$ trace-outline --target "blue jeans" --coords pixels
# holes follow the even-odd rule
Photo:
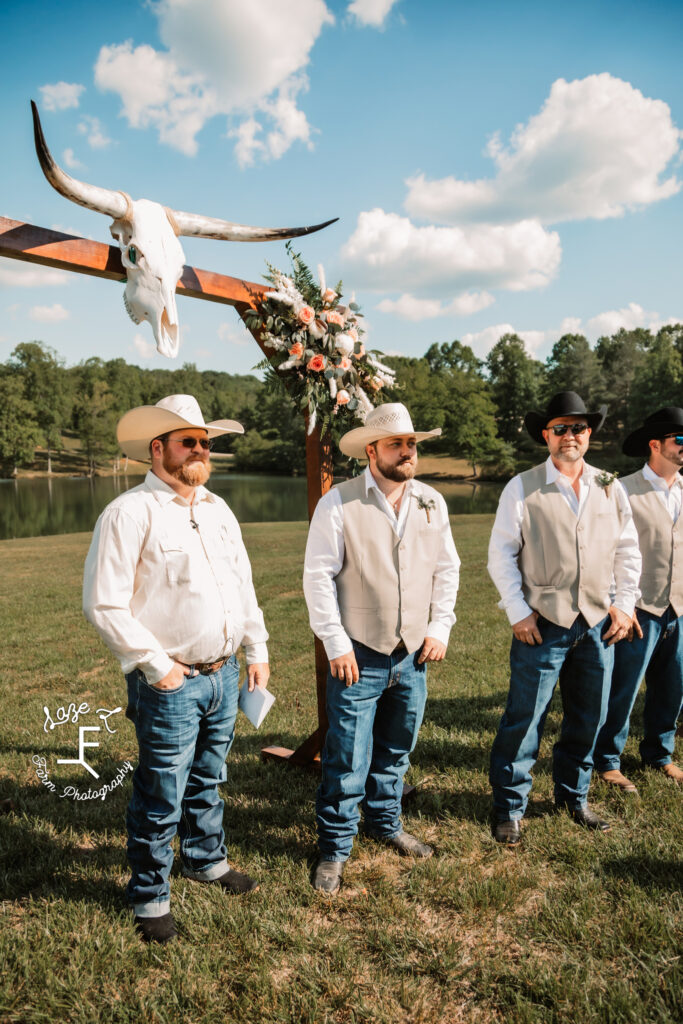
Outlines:
[[[344,861],[349,857],[360,818],[358,805],[362,802],[365,832],[379,838],[386,838],[401,832],[400,818],[403,777],[409,766],[409,756],[415,746],[426,703],[426,664],[418,665],[419,650],[408,655],[404,649],[385,656],[353,640],[353,646],[359,670],[359,681],[349,687],[328,672],[327,687],[327,709],[329,725],[322,755],[322,780],[317,792],[316,805],[320,855],[323,860]]]
[[[510,655],[511,676],[508,700],[492,750],[489,776],[492,787],[496,820],[520,819],[524,816],[532,783],[531,770],[537,758],[546,716],[558,678],[563,706],[563,718],[560,737],[553,749],[553,775],[556,806],[575,809],[586,805],[593,763],[593,750],[599,729],[605,717],[613,659],[613,647],[609,647],[602,637],[608,618],[591,628],[580,614],[569,629],[559,626],[539,615],[538,626],[543,641],[541,645],[527,645],[513,637]]]
[[[644,737],[640,744],[641,759],[647,765],[660,766],[671,762],[674,749],[676,725],[683,702],[683,618],[677,618],[670,605],[660,617],[639,609],[637,615],[643,634],[642,639],[635,637],[632,642],[620,641],[616,647],[607,718],[599,734],[595,750],[595,770],[605,771],[620,768],[620,757],[628,737],[630,717],[643,674],[646,680],[644,715]]]
[[[170,909],[170,875],[173,859],[171,840],[178,831],[184,875],[206,881],[219,877],[229,868],[222,824],[224,806],[217,787],[226,777],[225,760],[233,740],[238,698],[238,665],[234,655],[215,674],[186,677],[180,688],[163,692],[151,686],[139,669],[126,676],[128,687],[128,716],[134,722],[139,746],[139,762],[133,776],[133,794],[127,811],[128,858],[132,874],[127,891],[128,900],[138,917],[159,917]]]

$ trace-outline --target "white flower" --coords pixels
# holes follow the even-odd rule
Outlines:
[[[337,395],[337,383],[335,377],[329,377],[328,384],[331,398],[335,399]]]
[[[335,339],[335,347],[338,352],[345,356],[349,356],[353,353],[354,347],[354,341],[350,336],[344,333],[339,333]]]

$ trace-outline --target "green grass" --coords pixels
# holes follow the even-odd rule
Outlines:
[[[660,776],[639,773],[636,756],[642,706],[638,702],[624,767],[637,780],[641,799],[624,798],[594,783],[591,802],[614,822],[609,835],[587,833],[553,811],[549,756],[561,722],[557,703],[549,714],[521,850],[507,851],[495,845],[489,832],[488,755],[506,694],[509,632],[485,569],[490,516],[454,517],[452,522],[464,569],[457,619],[447,661],[430,671],[430,701],[409,778],[419,789],[406,810],[406,827],[436,847],[439,855],[421,864],[403,860],[368,839],[357,840],[340,896],[332,902],[313,892],[308,879],[315,842],[313,803],[316,780],[303,772],[259,760],[260,747],[271,743],[294,746],[315,727],[313,650],[300,583],[305,524],[245,526],[258,594],[271,632],[272,686],[278,701],[258,734],[241,715],[223,792],[230,862],[261,879],[259,893],[235,899],[173,874],[172,901],[182,940],[164,949],[141,946],[123,904],[126,875],[124,817],[131,777],[102,801],[63,800],[38,782],[31,757],[45,756],[53,778],[87,788],[83,769],[55,765],[56,757],[74,757],[74,726],[43,732],[44,704],[52,712],[71,701],[110,709],[124,702],[124,683],[117,665],[80,614],[80,580],[89,538],[80,534],[0,543],[2,654],[2,743],[0,836],[2,897],[0,1022],[155,1022],[267,1022],[383,1022],[501,1021],[558,1024],[678,1022],[683,1004],[682,792]],[[116,732],[91,759],[109,779],[121,761],[136,758],[132,725],[119,714]]]

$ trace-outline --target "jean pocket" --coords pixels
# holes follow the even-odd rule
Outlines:
[[[175,694],[180,692],[185,688],[189,676],[185,675],[179,686],[168,689],[166,688],[162,689],[158,687],[158,685],[150,683],[143,672],[139,671],[139,676],[147,689],[162,695],[166,694],[169,695]]]

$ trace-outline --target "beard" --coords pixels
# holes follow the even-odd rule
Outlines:
[[[208,481],[211,471],[211,466],[209,460],[199,459],[194,459],[177,465],[168,457],[166,452],[164,452],[163,467],[168,474],[187,486],[196,487],[204,484]]]
[[[570,449],[559,449],[555,457],[558,461],[570,463],[578,461],[582,458],[584,453],[580,447]]]
[[[416,468],[416,460],[406,460],[398,464],[393,464],[386,462],[376,451],[376,467],[385,479],[400,483],[411,479],[415,476]]]

